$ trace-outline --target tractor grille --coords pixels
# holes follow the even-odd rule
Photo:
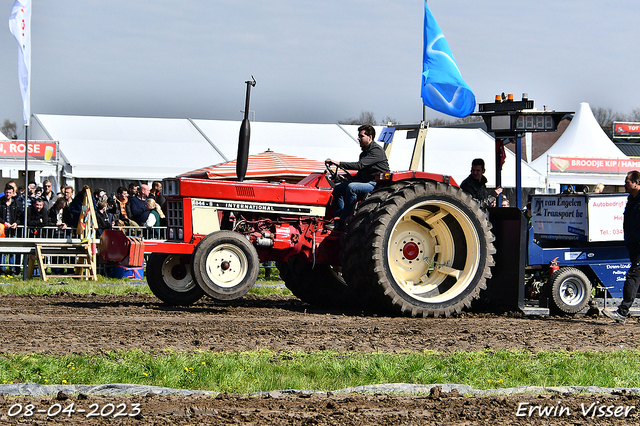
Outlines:
[[[236,186],[236,192],[238,197],[249,198],[255,198],[254,190],[253,187]]]
[[[183,236],[184,221],[183,218],[183,204],[182,200],[178,201],[167,201],[167,210],[166,214],[167,222],[168,233],[167,237],[171,240],[176,239],[181,240]]]

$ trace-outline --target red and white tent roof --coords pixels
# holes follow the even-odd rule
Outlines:
[[[292,182],[296,182],[315,172],[322,172],[325,167],[323,162],[303,158],[289,155],[281,154],[268,150],[261,153],[249,156],[246,177],[247,179],[270,180],[284,180]],[[190,177],[205,176],[210,179],[236,179],[236,160],[234,160],[202,168],[182,174],[182,177]]]

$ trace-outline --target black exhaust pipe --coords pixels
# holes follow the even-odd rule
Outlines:
[[[250,93],[251,87],[255,87],[256,81],[252,75],[252,81],[246,81],[247,86],[246,93],[246,99],[244,113],[244,117],[241,124],[236,165],[236,173],[238,181],[242,182],[246,174],[248,162],[250,139],[250,132],[249,111]]]

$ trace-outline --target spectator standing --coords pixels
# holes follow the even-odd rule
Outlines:
[[[94,205],[97,208],[98,203],[103,200],[106,202],[108,198],[106,191],[102,188],[98,188],[94,190],[93,195],[93,199]]]
[[[158,227],[160,225],[160,221],[161,217],[158,211],[158,205],[154,199],[148,198],[145,203],[145,208],[148,213],[148,217],[144,225],[148,228]],[[156,228],[149,237],[154,238],[159,238],[159,232]]]
[[[70,186],[66,186],[63,188],[63,192],[65,200],[68,206],[73,200],[74,196],[74,189]]]
[[[131,211],[130,209],[129,196],[127,189],[123,187],[118,187],[112,206],[108,212],[112,214],[112,220],[114,225],[121,226],[138,226],[138,224],[133,221]]]
[[[627,272],[625,281],[623,287],[623,299],[617,309],[613,310],[606,308],[602,311],[604,315],[620,323],[625,323],[626,319],[629,315],[629,310],[635,301],[640,283],[640,172],[635,170],[628,173],[625,180],[625,192],[629,194],[623,214],[623,225],[624,241],[629,253],[630,261],[631,266]]]
[[[48,226],[48,212],[44,208],[44,204],[42,199],[38,198],[34,198],[32,205],[28,208],[27,222],[29,230],[29,237],[43,237],[42,232],[42,228]]]
[[[70,226],[72,218],[70,208],[66,203],[66,199],[62,196],[57,199],[48,213],[49,219],[49,224],[53,226],[54,225],[58,228],[55,233],[54,238],[61,238],[65,237],[66,230]],[[54,264],[60,264],[67,259],[55,256],[51,258]],[[57,267],[51,269],[54,274],[63,274],[63,269]]]
[[[15,237],[18,224],[21,222],[22,213],[17,202],[15,194],[15,190],[13,186],[8,185],[5,187],[4,196],[0,200],[0,223],[4,224],[5,228],[5,237]]]
[[[158,205],[159,205],[163,212],[166,211],[166,199],[162,193],[162,182],[158,181],[153,181],[152,186],[149,197],[155,200]]]
[[[35,196],[35,192],[37,185],[35,181],[30,181],[27,186],[27,192],[22,192],[24,191],[22,186],[19,187],[19,196],[17,197],[17,201],[19,206],[23,212],[25,208],[31,206],[32,201]]]
[[[17,227],[20,222],[23,215],[16,200],[16,193],[14,187],[8,183],[4,190],[4,194],[0,199],[0,221],[4,226],[5,237],[14,238],[16,237]],[[15,264],[15,255],[12,254],[8,255],[3,254],[1,258],[2,264]],[[8,268],[9,273],[17,274],[19,272],[19,268]],[[7,271],[2,268],[5,274]]]
[[[133,182],[131,182],[128,187],[128,192],[129,198],[132,198],[138,195],[139,185]]]
[[[111,229],[111,221],[112,223],[111,217],[107,211],[108,205],[107,200],[101,200],[97,203],[95,212],[96,216],[97,226],[98,227],[97,232],[97,237],[101,237],[100,236],[104,230]]]
[[[149,210],[145,206],[146,201],[150,193],[150,187],[146,184],[141,184],[139,188],[138,195],[130,197],[130,202],[131,218],[136,222],[141,225],[145,224],[149,215]]]
[[[71,223],[71,212],[69,207],[66,203],[66,199],[63,197],[59,197],[56,201],[53,206],[48,212],[49,224],[53,226],[54,225],[58,227],[58,232],[56,236],[63,237],[64,235],[63,231],[69,227]]]

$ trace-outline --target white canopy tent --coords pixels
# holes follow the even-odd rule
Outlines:
[[[602,167],[598,167],[599,161],[592,161],[596,159],[602,160],[611,159],[627,160],[628,158],[609,138],[597,122],[588,103],[582,102],[579,107],[573,119],[565,131],[556,142],[543,154],[530,164],[536,170],[547,177],[546,187],[553,191],[558,192],[561,184],[595,185],[600,182],[606,185],[621,185],[624,181],[625,171],[606,170]],[[588,170],[575,168],[570,165],[574,164],[595,164]],[[563,163],[560,168],[554,166],[553,161]]]
[[[321,161],[327,158],[343,161],[356,161],[360,152],[357,140],[357,125],[276,123],[258,122],[251,124],[251,137],[250,154],[256,154],[270,149],[275,152]],[[469,174],[472,160],[476,158],[484,158],[487,171],[486,176],[491,187],[495,181],[495,143],[493,138],[480,129],[432,128],[428,130],[425,145],[426,171],[452,176],[459,185]],[[193,120],[200,129],[231,159],[235,159],[237,152],[237,144],[240,121]],[[407,138],[407,131],[397,131],[394,139],[394,143],[389,161],[391,170],[408,170],[415,140]],[[522,186],[530,188],[544,188],[544,178],[541,174],[529,167],[526,162],[522,162]],[[515,187],[515,155],[506,149],[507,158],[502,173],[502,187]],[[376,126],[377,134],[382,130],[382,126]]]
[[[61,164],[65,178],[149,180],[158,180],[236,158],[240,121],[140,118],[73,116],[38,114],[34,116],[32,133],[34,138],[59,141]],[[357,137],[357,126],[330,124],[318,124],[251,122],[250,155],[268,151],[320,161],[330,158],[343,161],[356,161],[360,152]],[[495,184],[495,141],[484,131],[477,129],[432,128],[428,131],[426,141],[426,171],[452,176],[458,184],[469,175],[471,161],[475,158],[484,158],[490,187]],[[407,170],[415,141],[406,139],[406,131],[397,131],[390,161],[391,170]],[[522,187],[544,188],[544,177],[522,162]],[[507,150],[507,156],[502,175],[504,187],[515,187],[515,156]],[[375,127],[379,133],[383,127]]]
[[[180,119],[75,116],[36,114],[32,134],[34,139],[40,138],[58,141],[64,168],[64,176],[68,178],[88,178],[150,180],[159,180],[214,163],[225,160],[188,120]]]

